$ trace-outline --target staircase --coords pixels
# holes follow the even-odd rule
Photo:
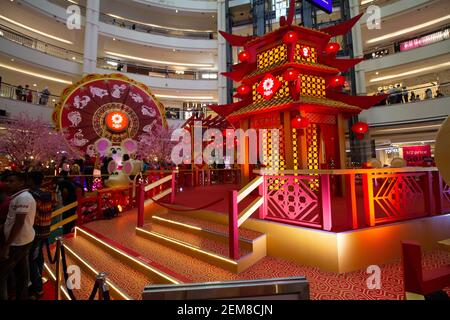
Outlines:
[[[240,249],[238,258],[234,260],[229,258],[229,246],[228,225],[222,224],[204,219],[191,217],[187,214],[182,214],[172,211],[167,213],[152,215],[150,223],[141,228],[136,228],[136,234],[152,241],[155,241],[184,253],[235,273],[239,273],[245,270],[266,256],[266,235],[261,233],[245,229],[240,229],[240,235],[238,244]],[[214,215],[218,213],[210,213]]]

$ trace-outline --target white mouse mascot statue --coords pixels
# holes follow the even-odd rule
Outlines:
[[[130,159],[126,161],[123,161],[123,157],[126,153],[130,156],[137,151],[137,143],[132,139],[126,139],[119,145],[113,145],[109,139],[101,138],[95,142],[95,147],[99,154],[103,156],[109,156],[113,159],[108,164],[108,171],[110,176],[105,183],[108,188],[117,187],[129,186],[130,182],[129,175],[140,171],[135,160]]]

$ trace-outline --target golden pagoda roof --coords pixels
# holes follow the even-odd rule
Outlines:
[[[262,101],[253,103],[247,106],[235,111],[228,116],[229,118],[233,118],[245,115],[249,115],[264,112],[287,109],[292,105],[305,104],[315,105],[334,109],[338,109],[337,111],[343,112],[358,113],[363,110],[361,108],[338,101],[332,100],[331,99],[308,96],[300,96],[299,100],[294,101],[290,95],[280,98]]]
[[[254,70],[243,78],[243,80],[247,79],[270,72],[278,71],[276,69],[281,69],[280,67],[284,65],[288,65],[290,67],[296,67],[302,68],[307,67],[310,69],[315,69],[322,72],[327,72],[331,74],[335,74],[340,72],[339,69],[322,64],[309,62],[294,62],[280,61],[269,66],[261,69]]]

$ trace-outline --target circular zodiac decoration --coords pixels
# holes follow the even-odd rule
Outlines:
[[[147,86],[120,74],[101,75],[93,74],[85,77],[75,84],[65,89],[53,115],[53,119],[57,128],[62,131],[67,143],[82,156],[86,154],[91,155],[96,152],[103,153],[95,147],[98,139],[106,139],[110,141],[112,146],[119,145],[128,138],[139,142],[146,136],[162,127],[167,126],[164,114],[164,107],[152,94]]]

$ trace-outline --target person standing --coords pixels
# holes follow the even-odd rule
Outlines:
[[[15,90],[16,95],[16,99],[20,101],[24,100],[23,99],[22,97],[24,88],[20,85],[18,85]]]
[[[47,86],[46,85],[44,89],[41,93],[40,100],[39,99],[39,104],[43,105],[47,105],[50,93]]]
[[[68,173],[63,170],[63,179],[59,180],[57,184],[59,192],[61,192],[62,202],[62,206],[66,206],[76,201],[77,201],[77,197],[76,188],[75,184],[68,178]],[[72,232],[72,230],[75,226],[77,222],[73,221],[68,223],[63,226],[63,233],[64,235]],[[62,218],[63,220],[72,216],[76,213],[76,207],[67,211],[62,214]]]
[[[26,85],[25,88],[24,101],[31,103],[32,101],[32,92],[29,88],[29,85]]]
[[[33,197],[26,187],[26,177],[24,173],[12,172],[7,177],[5,181],[6,187],[11,195],[11,202],[9,207],[8,214],[5,224],[1,227],[1,231],[4,237],[4,241],[0,247],[0,300],[4,300],[8,299],[7,288],[7,279],[11,272],[15,276],[16,295],[17,299],[22,300],[28,299],[29,264],[28,257],[29,251],[35,237],[35,232],[33,227],[36,213],[36,203]]]
[[[30,299],[36,300],[43,295],[43,287],[42,276],[44,264],[44,258],[43,249],[50,234],[50,230],[52,221],[51,217],[52,211],[52,194],[41,189],[41,187],[44,177],[43,173],[39,172],[31,172],[29,182],[30,192],[36,202],[36,215],[34,223],[35,237],[29,255],[30,280],[31,284],[29,291]]]

